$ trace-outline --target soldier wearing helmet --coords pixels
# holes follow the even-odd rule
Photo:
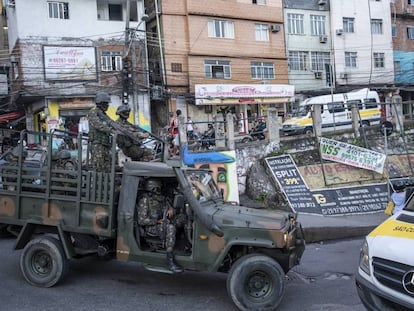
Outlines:
[[[91,109],[88,114],[89,130],[89,141],[91,145],[91,157],[92,163],[95,169],[102,172],[109,171],[111,162],[110,149],[111,145],[110,138],[111,135],[114,131],[110,125],[103,118],[99,116],[98,111],[99,110],[106,114],[111,99],[109,94],[105,93],[97,93],[95,97],[96,108]]]
[[[145,192],[137,204],[137,217],[138,225],[142,227],[145,233],[144,236],[149,237],[159,237],[165,244],[167,259],[167,263],[168,267],[172,272],[177,273],[183,272],[183,268],[176,263],[173,252],[176,239],[176,229],[173,218],[174,214],[174,209],[169,204],[166,198],[162,193],[162,183],[160,179],[150,178],[145,181],[144,188]]]
[[[126,156],[130,157],[132,161],[150,161],[152,158],[152,153],[150,149],[143,147],[142,140],[148,137],[148,133],[141,132],[133,125],[127,120],[130,114],[131,109],[130,109],[129,105],[120,105],[117,109],[116,114],[120,117],[115,121],[122,127],[136,137],[136,140],[129,137],[121,134],[117,136],[117,145],[123,152]]]

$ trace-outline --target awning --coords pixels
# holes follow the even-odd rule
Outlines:
[[[18,111],[14,112],[10,112],[0,115],[0,123],[8,123],[12,121],[15,121],[16,119],[20,119],[24,117],[24,112],[21,112]]]

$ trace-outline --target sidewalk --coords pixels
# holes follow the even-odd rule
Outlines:
[[[388,217],[382,211],[380,212],[362,214],[335,216],[326,216],[314,214],[308,214],[298,213],[298,220],[301,224],[304,231],[306,242],[309,243],[324,241],[328,240],[343,239],[365,236]],[[245,206],[257,207],[261,207],[260,203],[258,203],[250,199],[245,195],[240,195],[240,203]]]

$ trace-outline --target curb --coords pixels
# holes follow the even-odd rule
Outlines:
[[[329,227],[303,227],[304,234],[306,243],[315,243],[323,241],[344,239],[360,237],[363,237],[369,234],[377,225],[371,225],[369,226],[351,227],[347,226]]]

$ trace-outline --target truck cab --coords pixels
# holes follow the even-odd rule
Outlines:
[[[293,212],[252,208],[231,202],[225,202],[209,170],[184,167],[175,163],[126,161],[122,167],[118,167],[114,158],[109,172],[97,172],[89,165],[89,153],[80,149],[87,145],[87,138],[79,135],[76,169],[66,170],[53,165],[51,143],[43,166],[34,168],[25,166],[23,156],[14,166],[2,165],[2,172],[13,170],[17,177],[15,181],[8,181],[0,191],[0,223],[17,235],[15,249],[23,249],[21,256],[21,270],[25,279],[34,286],[51,287],[63,279],[68,261],[88,256],[102,257],[124,261],[134,261],[142,263],[149,270],[170,273],[165,258],[166,249],[162,239],[146,236],[137,221],[137,203],[143,194],[143,184],[148,177],[162,180],[166,200],[182,218],[177,230],[175,249],[176,261],[187,271],[223,272],[228,274],[227,286],[230,297],[240,310],[275,310],[282,300],[285,287],[285,274],[299,263],[305,247],[303,232]],[[36,184],[26,182],[35,169],[39,180]],[[49,142],[55,138],[50,134],[43,134]],[[113,139],[112,153],[116,153],[115,139]]]

